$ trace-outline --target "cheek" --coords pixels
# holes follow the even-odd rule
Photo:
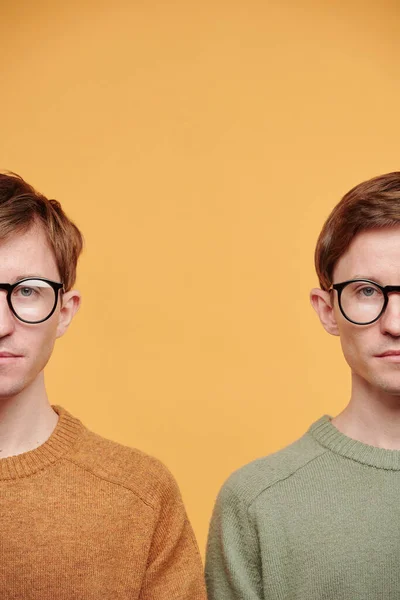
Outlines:
[[[364,328],[360,328],[342,323],[339,327],[340,333],[340,340],[344,356],[350,367],[354,368],[366,363],[371,353],[369,349],[373,346],[374,332],[372,329]]]
[[[39,359],[40,356],[47,355],[52,348],[53,348],[56,336],[57,321],[52,319],[42,324],[23,327],[24,328],[20,332],[21,347],[32,360]]]

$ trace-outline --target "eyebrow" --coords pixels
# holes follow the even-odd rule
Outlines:
[[[366,279],[372,281],[381,285],[383,285],[382,281],[378,278],[373,277],[366,275],[358,274],[351,276],[351,279],[362,279],[362,280]]]
[[[32,279],[41,278],[47,279],[47,277],[45,277],[42,275],[35,273],[37,274],[25,274],[19,275],[14,278],[14,283],[15,283],[24,279]]]

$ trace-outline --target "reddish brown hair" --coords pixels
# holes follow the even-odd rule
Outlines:
[[[66,292],[70,290],[75,282],[77,262],[83,246],[83,237],[76,225],[66,216],[59,202],[53,199],[48,199],[38,192],[16,173],[0,173],[0,241],[16,233],[23,233],[36,223],[42,226],[51,249],[53,250],[56,262]]]
[[[315,266],[321,289],[328,290],[332,284],[333,271],[337,261],[347,250],[355,235],[362,231],[377,228],[392,227],[400,224],[400,172],[394,172],[376,177],[362,183],[351,189],[334,208],[325,223],[319,236],[315,251]]]

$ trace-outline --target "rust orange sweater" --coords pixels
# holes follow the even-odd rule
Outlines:
[[[29,452],[0,460],[1,535],[0,540],[0,599],[8,600],[206,600],[202,566],[191,527],[188,521],[176,483],[165,467],[158,461],[141,452],[108,440],[90,431],[63,408],[54,406],[60,418],[53,433],[44,444]]]

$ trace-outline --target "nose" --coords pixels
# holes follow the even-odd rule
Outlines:
[[[400,337],[400,294],[396,292],[391,292],[388,297],[388,303],[385,311],[380,319],[380,323],[382,332],[396,337]]]
[[[15,325],[15,318],[8,304],[6,292],[0,290],[0,339],[9,335],[14,331]]]

